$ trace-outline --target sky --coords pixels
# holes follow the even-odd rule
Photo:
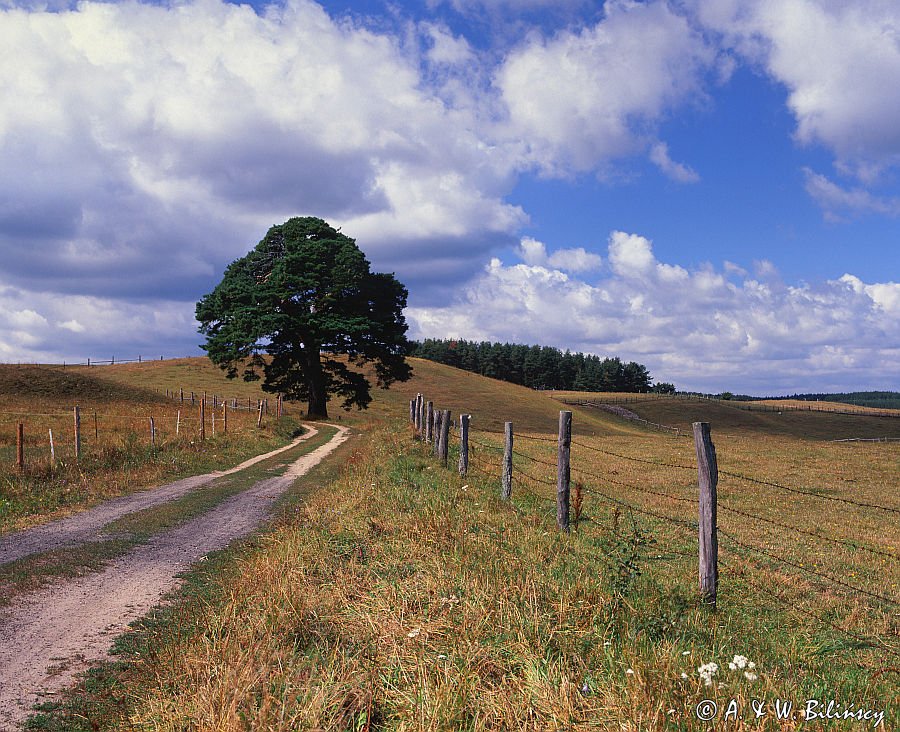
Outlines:
[[[408,335],[549,345],[645,364],[654,379],[687,390],[767,395],[900,388],[900,4],[893,0],[355,0],[289,0],[249,5],[217,0],[92,2],[0,0],[0,362],[52,362],[201,355],[194,305],[220,281],[226,265],[250,251],[270,227],[293,216],[319,216],[356,240],[376,271],[394,272],[409,290]]]

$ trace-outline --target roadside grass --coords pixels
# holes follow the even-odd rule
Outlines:
[[[137,545],[145,543],[154,536],[207,512],[229,498],[247,489],[256,483],[282,471],[289,463],[327,443],[336,432],[334,428],[322,425],[318,433],[291,449],[266,459],[233,474],[221,477],[179,498],[161,505],[130,513],[104,526],[101,533],[108,538],[72,547],[45,552],[0,565],[0,608],[10,604],[18,595],[35,590],[55,579],[75,577],[99,570]]]
[[[744,717],[727,722],[729,730],[798,729],[806,699],[831,700],[887,713],[886,729],[897,713],[897,614],[870,600],[849,599],[835,586],[824,588],[777,563],[725,552],[717,611],[700,605],[696,591],[696,543],[674,525],[585,494],[579,523],[568,536],[555,530],[551,490],[517,481],[511,504],[499,501],[495,462],[487,449],[475,458],[478,472],[464,479],[442,467],[403,425],[387,423],[360,437],[339,471],[304,484],[315,487],[285,513],[275,530],[196,569],[178,599],[137,627],[120,645],[123,660],[92,673],[64,709],[31,720],[28,729],[277,730],[699,729],[694,707],[705,698],[720,704],[717,729],[732,698]],[[588,446],[662,462],[687,461],[687,443],[662,436],[652,439],[598,438]],[[626,461],[605,454],[603,467],[622,482],[688,494],[688,481],[645,463],[629,474]],[[819,529],[855,520],[818,502],[797,507],[797,515],[772,514]],[[852,563],[871,575],[886,569],[853,552],[827,559],[836,573]],[[897,522],[880,521],[863,538],[872,544],[896,546]],[[808,538],[783,536],[772,552],[804,561]],[[788,505],[792,497],[772,498],[753,487],[742,497],[758,512],[764,503]],[[516,449],[531,457],[547,456],[546,443],[522,441]],[[666,498],[646,494],[641,505],[661,512],[675,510]],[[637,501],[634,493],[608,482],[596,488],[627,501]],[[791,700],[794,718],[776,719],[774,699]],[[885,454],[864,452],[852,459],[854,467],[874,459],[890,467]],[[697,669],[709,661],[719,665],[707,687]],[[722,450],[732,461],[741,444],[722,440]],[[750,706],[752,699],[767,701],[766,713],[756,718]],[[749,531],[748,542],[776,541]],[[850,724],[829,721],[823,727],[849,728]],[[881,486],[883,502],[890,498],[890,486]]]

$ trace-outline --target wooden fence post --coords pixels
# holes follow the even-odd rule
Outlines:
[[[426,405],[425,418],[425,443],[432,443],[433,432],[434,412],[433,401],[428,401]]]
[[[441,417],[441,425],[439,451],[439,456],[442,464],[445,468],[448,462],[449,446],[449,433],[451,418],[451,410],[443,410]]]
[[[149,419],[151,446],[155,448],[156,440],[156,435],[154,419],[151,415]]]
[[[81,450],[81,427],[80,410],[77,404],[74,408],[74,424],[75,446],[75,456],[76,460],[80,458]]]
[[[263,403],[260,399],[258,409],[258,413],[257,428],[261,428],[262,419],[263,413]]]
[[[180,388],[180,402],[183,403],[184,401],[184,393],[183,388]]]
[[[512,462],[513,440],[513,423],[508,421],[504,424],[505,444],[502,466],[501,489],[501,498],[504,500],[510,500],[512,487]]]
[[[692,424],[698,464],[699,502],[699,579],[701,595],[703,602],[715,607],[718,582],[717,501],[717,487],[718,475],[716,453],[711,438],[709,423],[697,422]]]
[[[409,422],[413,424],[414,424],[415,419],[414,414],[414,400],[410,400],[409,403]]]
[[[180,434],[180,421],[181,411],[179,410],[177,411],[176,426],[176,436]]]
[[[199,437],[200,441],[205,440],[205,404],[202,400],[200,403],[199,410],[200,428]]]
[[[432,444],[432,453],[435,457],[439,455],[441,432],[441,425],[443,414],[442,410],[436,409],[433,412]]]
[[[24,449],[24,423],[19,422],[17,425],[16,452],[16,465],[19,470],[23,471],[25,466]]]
[[[422,439],[423,435],[424,402],[424,397],[420,392],[417,396],[415,422],[416,432],[419,439]]]
[[[54,467],[56,465],[55,450],[52,428],[48,429],[49,435],[50,447],[51,459],[51,463]]]
[[[223,410],[223,435],[227,435],[227,413],[228,407],[227,402],[223,402],[222,406]]]
[[[93,419],[94,429],[95,443],[98,439],[98,416],[95,409],[93,412]]]
[[[559,416],[558,449],[557,480],[557,526],[562,531],[569,532],[570,482],[570,460],[572,411],[560,411]]]
[[[468,464],[468,441],[469,423],[471,415],[465,414],[460,415],[460,451],[458,467],[459,475],[463,477],[467,476]]]

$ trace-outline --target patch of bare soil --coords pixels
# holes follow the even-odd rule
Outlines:
[[[113,639],[131,623],[145,614],[178,584],[177,575],[211,551],[223,548],[233,541],[250,533],[266,518],[275,500],[300,476],[306,473],[347,438],[347,429],[338,426],[338,433],[326,444],[293,462],[282,475],[257,482],[253,487],[224,501],[211,511],[155,538],[113,562],[106,570],[44,589],[21,599],[0,614],[0,730],[15,730],[23,722],[32,706],[69,686],[77,675],[95,662],[106,659]],[[137,508],[104,515],[103,524]],[[180,492],[166,501],[191,489],[178,482]],[[68,541],[80,530],[72,528]],[[100,519],[90,518],[96,528]]]

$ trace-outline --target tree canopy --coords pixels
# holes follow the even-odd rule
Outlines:
[[[344,407],[366,408],[371,401],[369,379],[353,366],[372,365],[378,386],[385,388],[412,375],[405,358],[409,346],[403,314],[408,291],[392,274],[372,273],[368,260],[353,240],[316,217],[292,218],[272,228],[253,250],[228,266],[221,282],[198,302],[196,312],[208,357],[234,379],[240,371],[247,382],[264,377],[263,391],[282,394],[289,399],[308,401],[308,415],[326,417],[329,395],[341,395]]]
[[[618,357],[604,358],[588,354],[563,352],[554,347],[459,340],[426,339],[412,345],[411,355],[435,361],[490,377],[538,389],[615,392],[648,392],[651,388],[651,377],[647,367],[635,362],[623,363]]]

